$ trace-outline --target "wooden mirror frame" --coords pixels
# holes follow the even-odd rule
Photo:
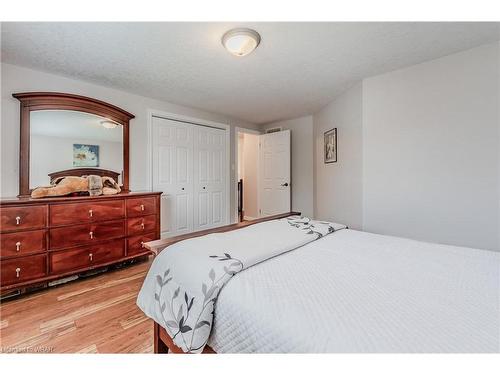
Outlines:
[[[99,100],[83,96],[64,93],[52,92],[30,92],[26,93],[16,93],[12,95],[21,102],[20,111],[20,141],[19,184],[19,197],[26,197],[30,196],[31,190],[29,185],[30,171],[30,112],[38,110],[64,110],[85,112],[97,115],[111,120],[123,126],[123,165],[122,192],[129,192],[129,123],[135,116],[117,107]]]

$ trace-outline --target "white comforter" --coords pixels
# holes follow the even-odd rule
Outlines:
[[[208,344],[219,353],[234,352],[499,352],[500,321],[499,301],[500,285],[500,253],[457,247],[432,244],[350,230],[342,230],[286,254],[273,258],[236,274],[223,288],[216,303],[213,330]]]
[[[246,228],[223,233],[212,234],[179,242],[160,253],[151,266],[138,296],[137,303],[144,313],[165,328],[175,344],[185,352],[198,353],[202,351],[209,338],[212,326],[213,311],[219,292],[234,275],[256,264],[277,256],[345,228],[345,225],[326,222],[320,222],[294,216],[252,225]]]

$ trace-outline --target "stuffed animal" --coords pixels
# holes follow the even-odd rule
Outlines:
[[[33,190],[31,194],[31,198],[40,198],[54,196],[62,196],[79,192],[89,192],[90,196],[103,195],[111,195],[119,193],[121,190],[116,181],[110,177],[103,177],[95,175],[91,175],[82,177],[74,176],[60,177],[52,181],[51,186],[45,187],[39,187]]]

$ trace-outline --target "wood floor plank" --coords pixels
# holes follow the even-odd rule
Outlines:
[[[73,322],[68,322],[65,326],[60,326],[49,332],[40,333],[33,335],[28,336],[24,336],[10,345],[4,344],[2,339],[2,346],[6,345],[10,346],[14,346],[20,348],[20,349],[24,348],[44,346],[47,346],[46,343],[57,337],[61,337],[70,332],[74,332],[76,327]]]
[[[139,279],[142,280],[144,279],[144,275],[141,271],[141,273],[128,277],[115,280],[111,280],[94,287],[83,288],[79,290],[74,291],[57,296],[57,300],[60,301],[87,293],[91,292],[94,293],[99,290],[130,282],[130,281]]]
[[[144,322],[148,320],[147,316],[146,316],[141,312],[139,312],[133,316],[120,320],[120,324],[124,330],[128,329]]]
[[[151,264],[150,260],[118,270],[82,279],[11,300],[0,303],[0,334],[1,346],[5,351],[10,350],[26,352],[26,348],[36,349],[42,348],[55,353],[153,353],[153,338],[152,321],[145,316],[135,304],[140,287]]]
[[[77,353],[84,354],[94,353],[98,353],[97,346],[94,344],[91,345],[86,347],[78,351]]]
[[[129,353],[139,352],[144,345],[144,343],[153,343],[153,332],[152,328],[153,324],[150,319],[144,324],[137,325],[127,331],[127,337],[135,337],[137,340],[123,340],[123,335],[117,335],[106,340],[100,340],[97,342],[97,346],[100,353],[114,353],[115,351]]]
[[[116,297],[93,305],[83,307],[70,313],[48,321],[41,323],[39,327],[41,332],[46,332],[59,327],[59,326],[63,326],[81,317],[97,313],[102,310],[106,309],[113,306],[125,301],[131,300],[135,300],[137,297],[137,293],[131,292]]]

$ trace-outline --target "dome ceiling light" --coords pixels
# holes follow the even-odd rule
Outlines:
[[[232,54],[236,56],[241,57],[249,54],[256,49],[260,42],[261,38],[259,34],[255,31],[250,29],[243,28],[239,28],[230,30],[223,35],[222,39],[222,43],[225,48]]]
[[[109,129],[117,128],[118,124],[114,122],[109,120],[105,120],[100,122],[103,127]]]

